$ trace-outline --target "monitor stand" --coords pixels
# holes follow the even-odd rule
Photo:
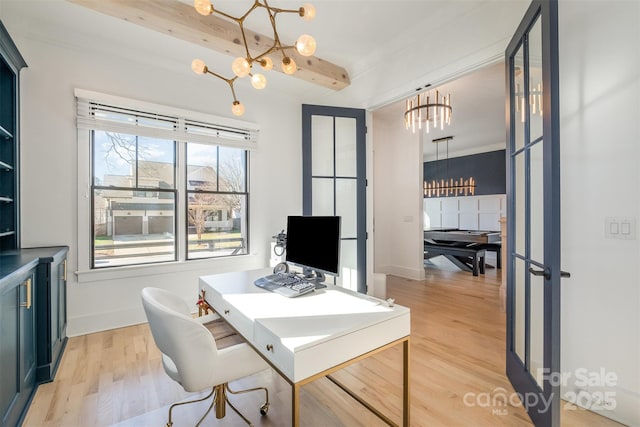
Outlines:
[[[316,289],[326,288],[327,286],[323,283],[325,280],[325,273],[306,267],[303,267],[303,275],[305,279],[310,282],[315,284]]]

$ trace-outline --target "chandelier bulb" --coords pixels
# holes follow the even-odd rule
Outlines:
[[[245,108],[243,104],[236,100],[235,100],[232,105],[231,109],[233,114],[237,116],[241,116],[245,113]]]
[[[314,19],[316,15],[316,10],[315,8],[312,4],[309,3],[305,4],[299,9],[299,13],[303,20],[308,21],[310,21]]]
[[[251,65],[247,59],[243,57],[238,57],[233,61],[232,66],[232,70],[235,75],[240,78],[245,77],[250,73],[251,69]]]
[[[213,13],[213,6],[210,1],[211,0],[194,0],[194,7],[198,13],[202,15],[207,16]]]
[[[207,66],[205,64],[202,60],[198,59],[194,59],[192,62],[191,67],[192,71],[196,73],[197,74],[203,74],[207,72],[208,70]]]
[[[260,90],[260,89],[264,89],[266,87],[267,81],[264,75],[260,74],[253,74],[251,78],[251,83],[254,88]]]
[[[297,67],[295,62],[292,58],[288,57],[284,57],[282,61],[282,69],[284,73],[289,75],[294,74],[297,69]]]
[[[266,57],[262,59],[261,58],[260,63],[261,67],[266,71],[270,71],[273,67],[273,62],[270,57]]]
[[[296,43],[296,49],[300,55],[305,56],[311,56],[315,53],[316,47],[316,43],[315,39],[311,36],[306,34],[302,34],[298,39]]]

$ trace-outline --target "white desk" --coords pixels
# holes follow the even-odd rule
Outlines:
[[[207,304],[229,323],[292,387],[292,426],[299,426],[299,391],[301,386],[323,376],[328,375],[352,363],[398,344],[403,343],[403,426],[409,426],[409,359],[410,313],[408,308],[397,305],[389,307],[380,300],[332,285],[305,295],[294,298],[287,298],[254,286],[254,280],[270,273],[269,269],[204,276],[200,278],[200,290]],[[388,418],[350,392],[355,398],[386,421],[390,422]]]

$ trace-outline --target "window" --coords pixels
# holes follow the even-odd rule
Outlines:
[[[248,164],[249,150],[255,142],[257,131],[202,119],[202,114],[102,95],[113,102],[96,101],[100,94],[76,90],[78,103],[79,153],[83,143],[88,145],[90,191],[86,210],[91,218],[89,242],[90,254],[86,261],[88,269],[167,262],[248,254]],[[171,109],[177,114],[164,114]]]

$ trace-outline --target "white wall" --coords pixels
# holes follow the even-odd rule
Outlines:
[[[602,368],[617,375],[617,384],[605,389],[614,393],[617,406],[613,411],[605,410],[600,413],[629,425],[640,425],[640,258],[638,235],[632,240],[611,240],[604,237],[605,217],[631,217],[638,221],[640,202],[640,4],[636,1],[561,1],[559,7],[561,143],[562,179],[562,264],[564,270],[571,272],[571,279],[562,279],[562,370],[571,373],[582,367],[596,373]],[[570,391],[576,387],[572,380],[565,389]],[[582,387],[595,391],[602,390],[595,387]]]
[[[374,173],[376,186],[374,190],[374,223],[375,231],[374,242],[375,250],[374,271],[416,279],[424,279],[422,221],[422,144],[418,135],[407,132],[400,117],[396,120],[386,122],[374,113],[373,122],[374,135],[373,154]]]
[[[23,247],[54,245],[70,246],[69,261],[70,272],[77,270],[77,161],[89,161],[77,158],[74,88],[80,88],[230,117],[230,98],[227,87],[212,79],[203,81],[185,67],[184,73],[158,67],[151,68],[146,64],[121,55],[116,51],[91,51],[51,40],[47,41],[20,35],[24,29],[34,25],[17,16],[6,13],[2,18],[29,66],[22,73],[21,205],[22,209],[21,237]],[[93,276],[93,281],[79,283],[75,275],[69,275],[68,292],[68,334],[72,336],[145,321],[139,295],[143,286],[157,286],[173,290],[195,304],[199,276],[228,270],[267,266],[269,257],[271,236],[284,228],[286,215],[301,213],[301,167],[301,102],[276,95],[251,94],[244,119],[258,124],[261,130],[258,149],[250,154],[250,255],[221,260],[194,261],[167,271],[127,273]]]

